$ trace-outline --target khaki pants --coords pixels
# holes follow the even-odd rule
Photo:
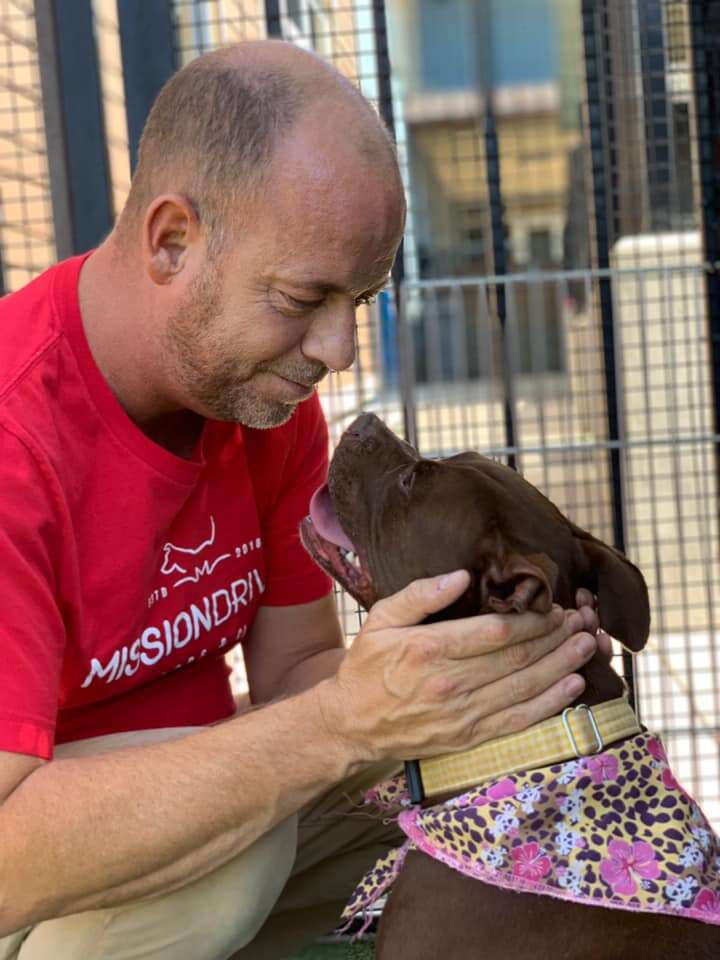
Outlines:
[[[397,828],[352,809],[365,790],[398,768],[390,764],[365,772],[334,787],[305,810],[285,820],[224,866],[170,894],[111,908],[84,912],[46,921],[0,940],[0,960],[224,960],[280,960],[335,926],[345,902],[366,869],[391,846],[401,842]],[[56,757],[85,755],[178,737],[197,728],[175,728],[113,735],[57,747]]]

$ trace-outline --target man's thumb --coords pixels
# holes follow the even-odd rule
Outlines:
[[[400,591],[378,602],[373,606],[368,619],[368,625],[372,628],[411,626],[419,623],[428,616],[447,607],[460,597],[470,584],[470,573],[465,570],[458,570],[438,576],[413,581]]]

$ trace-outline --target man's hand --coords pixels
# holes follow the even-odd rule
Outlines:
[[[581,612],[554,608],[550,614],[493,614],[423,625],[422,619],[447,607],[467,589],[470,575],[462,570],[441,577],[417,581],[395,595],[376,603],[334,678],[317,688],[329,732],[351,746],[360,764],[386,758],[410,759],[471,747],[489,739],[523,729],[558,712],[573,701],[584,689],[584,679],[575,673],[596,651],[594,610],[585,603]]]
[[[576,592],[576,605],[584,623],[583,629],[596,637],[598,651],[609,660],[613,657],[612,641],[610,637],[599,625],[597,610],[597,599],[588,589],[582,588]]]

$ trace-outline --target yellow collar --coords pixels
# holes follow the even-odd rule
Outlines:
[[[406,764],[406,776],[411,796],[416,803],[428,797],[460,790],[522,770],[535,769],[600,752],[605,745],[641,733],[642,729],[633,710],[624,696],[592,707],[581,704],[519,733],[511,734],[482,744],[470,750],[443,755]]]

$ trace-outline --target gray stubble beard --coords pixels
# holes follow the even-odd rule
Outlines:
[[[236,423],[256,429],[270,429],[286,423],[294,413],[298,403],[283,403],[260,397],[252,390],[251,379],[256,372],[274,372],[272,363],[262,363],[243,372],[235,357],[226,357],[208,376],[208,369],[199,361],[203,356],[207,357],[212,340],[208,332],[213,320],[219,316],[219,280],[216,272],[211,270],[190,291],[185,301],[168,321],[165,337],[166,348],[173,361],[185,394],[217,420]],[[284,372],[303,383],[324,376],[326,368],[316,366],[310,370],[297,367]]]

